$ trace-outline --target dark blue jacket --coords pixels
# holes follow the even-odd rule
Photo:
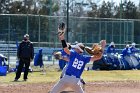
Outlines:
[[[28,39],[28,41],[24,41],[24,40],[19,44],[17,52],[17,57],[20,58],[28,58],[33,59],[34,57],[34,50],[32,42],[31,43]]]

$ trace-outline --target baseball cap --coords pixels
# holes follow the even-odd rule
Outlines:
[[[71,45],[72,48],[76,48],[80,50],[80,52],[84,52],[84,47],[85,47],[83,43],[78,43],[75,45]]]
[[[26,34],[24,36],[25,39],[26,37],[29,38],[29,36],[30,35]]]

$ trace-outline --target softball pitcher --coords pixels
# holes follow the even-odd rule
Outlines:
[[[61,40],[62,46],[64,50],[69,56],[69,61],[68,65],[66,69],[65,75],[59,80],[57,84],[55,84],[50,93],[59,93],[66,88],[69,87],[73,90],[74,90],[75,93],[84,93],[84,92],[80,85],[81,81],[80,83],[80,78],[84,69],[85,65],[89,62],[91,62],[89,61],[93,62],[100,59],[103,56],[90,56],[81,54],[84,52],[84,45],[81,43],[76,44],[73,50],[69,50],[67,46],[66,42],[64,38],[64,35],[65,29],[60,29],[63,30],[58,32],[62,32],[62,31],[64,32],[58,35],[60,40]],[[106,41],[104,40],[102,40],[101,43],[102,48],[104,49],[105,45],[106,45]],[[59,28],[58,30],[60,30]]]
[[[68,55],[63,51],[64,52],[60,51],[62,52],[55,52],[54,54],[54,58],[58,60],[61,60],[59,59],[64,60],[67,62],[65,66],[62,71],[61,76],[60,74],[60,79],[65,75],[66,69],[68,65],[69,61],[69,55]],[[80,79],[82,88],[83,88],[84,91],[85,89],[85,84],[86,84],[84,80],[82,79]],[[67,46],[69,50],[71,49],[71,45],[68,43],[67,42]]]

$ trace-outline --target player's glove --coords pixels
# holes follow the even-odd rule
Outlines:
[[[85,47],[86,52],[91,55],[98,56],[98,57],[102,55],[103,51],[102,47],[101,46],[97,44],[93,44],[92,48],[90,47]]]
[[[62,53],[60,52],[56,52],[53,54],[55,59],[59,60],[62,59]]]

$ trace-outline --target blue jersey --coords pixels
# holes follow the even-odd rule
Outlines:
[[[77,51],[71,50],[70,52],[69,61],[68,68],[67,66],[66,73],[64,74],[68,75],[72,75],[78,77],[76,78],[80,78],[81,75],[83,71],[86,64],[90,61],[91,57],[89,56],[81,55],[76,52]]]
[[[131,49],[129,48],[125,48],[125,50],[124,48],[122,52],[123,56],[128,56],[132,54]]]
[[[138,49],[137,49],[134,47],[130,47],[131,52],[134,53],[138,53],[139,52]]]
[[[106,53],[116,53],[115,47],[109,46],[108,47]]]

